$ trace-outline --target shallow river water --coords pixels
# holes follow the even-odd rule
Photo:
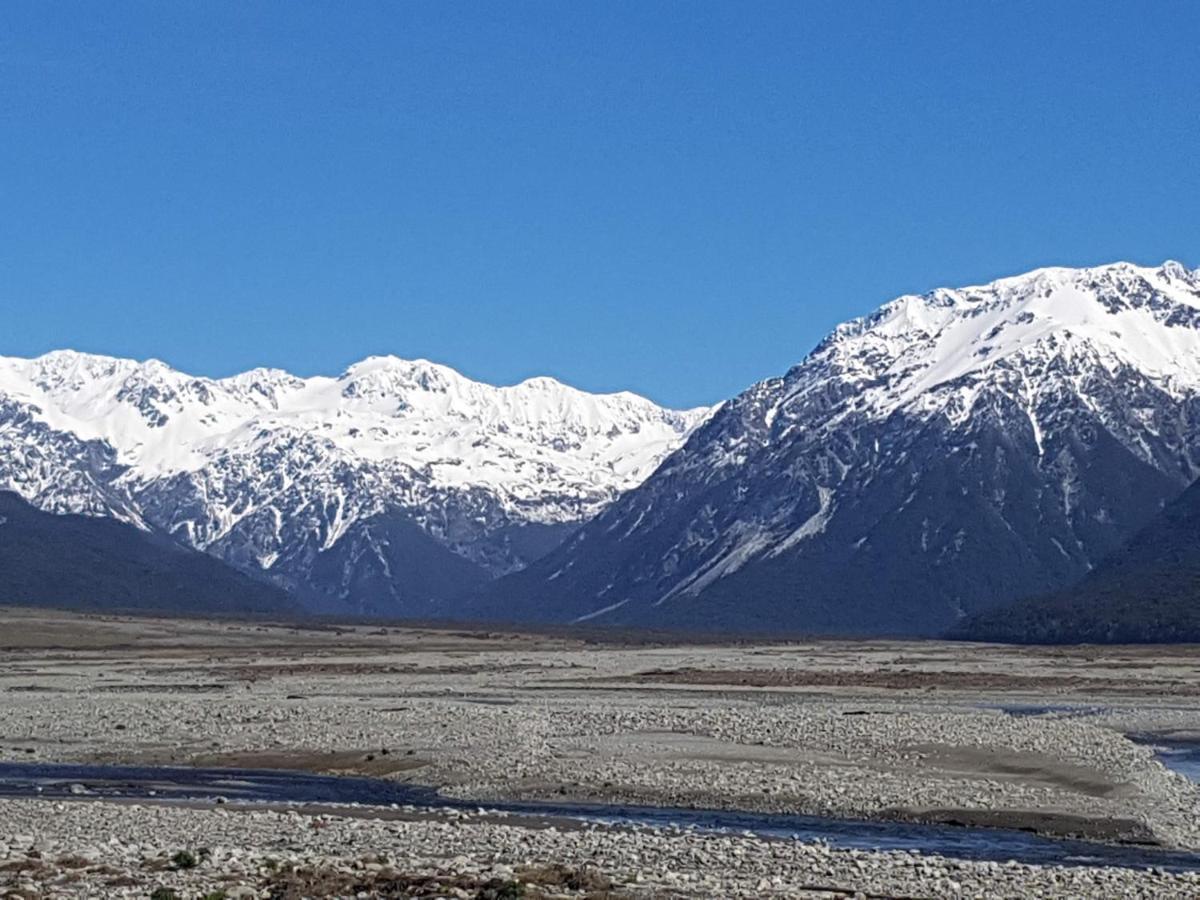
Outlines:
[[[826,842],[834,848],[914,851],[963,859],[1066,865],[1096,865],[1200,871],[1200,854],[1158,850],[1153,848],[1054,839],[1014,830],[851,820],[805,816],[629,806],[541,803],[488,803],[485,808],[517,815],[618,825],[692,829],[701,832],[749,833],[759,837]],[[432,810],[449,808],[476,810],[477,804],[445,798],[431,788],[368,778],[319,775],[293,771],[12,763],[0,763],[0,796],[69,799],[119,798],[155,802],[212,801],[218,798],[231,803],[286,804],[359,804],[366,807],[412,806]]]

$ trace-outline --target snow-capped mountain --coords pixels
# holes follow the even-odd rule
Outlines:
[[[760,383],[723,406],[642,485],[627,493],[543,560],[482,590],[475,607],[483,616],[752,630],[779,627],[812,632],[934,633],[991,604],[1069,584],[1135,532],[1200,474],[1200,274],[1171,261],[1155,269],[1121,263],[1089,269],[1050,268],[980,286],[900,297],[868,316],[841,325],[786,376]]]
[[[317,609],[419,613],[425,604],[527,563],[622,492],[642,481],[709,411],[669,411],[633,394],[592,395],[543,377],[502,388],[481,384],[437,363],[375,356],[352,366],[338,377],[300,378],[279,370],[259,369],[221,380],[189,376],[162,364],[59,351],[32,360],[0,358],[0,488],[12,489],[44,510],[113,516],[144,528],[158,530],[297,591]]]

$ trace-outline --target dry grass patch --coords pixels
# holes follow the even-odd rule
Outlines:
[[[375,898],[425,898],[444,897],[451,892],[464,891],[477,900],[545,900],[555,897],[570,896],[590,900],[626,900],[628,893],[614,891],[611,880],[594,868],[555,865],[523,867],[511,878],[486,877],[478,875],[433,875],[402,873],[388,867],[374,873],[363,873],[316,867],[299,867],[272,873],[260,885],[273,900],[303,900],[310,897],[366,895]]]

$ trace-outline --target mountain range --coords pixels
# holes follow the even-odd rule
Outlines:
[[[261,369],[219,380],[190,376],[153,360],[145,363],[60,350],[32,360],[0,358],[0,485],[47,511],[111,517],[176,540],[289,590],[312,612],[392,616],[436,614],[450,598],[531,561],[622,492],[640,482],[709,411],[671,411],[633,394],[590,395],[544,377],[506,388],[481,384],[439,364],[386,357],[368,358],[335,377],[300,378],[282,371]]]
[[[1122,263],[1083,269],[1048,268],[978,286],[903,296],[838,327],[795,367],[714,408],[670,411],[632,394],[590,395],[543,377],[505,388],[481,384],[434,363],[370,357],[335,377],[302,378],[277,370],[257,370],[221,380],[189,376],[162,365],[60,351],[33,360],[0,359],[0,485],[48,512],[115,518],[147,533],[170,538],[284,588],[312,612],[794,633],[933,635],[977,621],[1014,600],[1054,596],[1103,573],[1105,561],[1158,520],[1200,473],[1200,273],[1172,261],[1154,268]]]

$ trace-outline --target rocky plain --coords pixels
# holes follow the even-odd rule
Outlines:
[[[1200,656],[1193,647],[1035,647],[891,641],[725,642],[575,633],[140,618],[4,608],[0,620],[0,897],[481,897],[1188,897],[1200,895],[1200,786],[1164,764],[1154,742],[1200,738]],[[821,818],[814,821],[918,824],[983,840],[994,831],[1164,854],[1164,865],[1115,865],[1101,854],[1056,864],[926,849],[760,833],[752,827],[705,828],[660,816],[654,825],[615,812],[636,807]],[[425,790],[422,802],[265,802],[228,794],[181,799],[144,782],[126,790],[81,779],[59,784],[47,768],[32,791],[14,785],[31,766],[61,764],[315,772]]]

